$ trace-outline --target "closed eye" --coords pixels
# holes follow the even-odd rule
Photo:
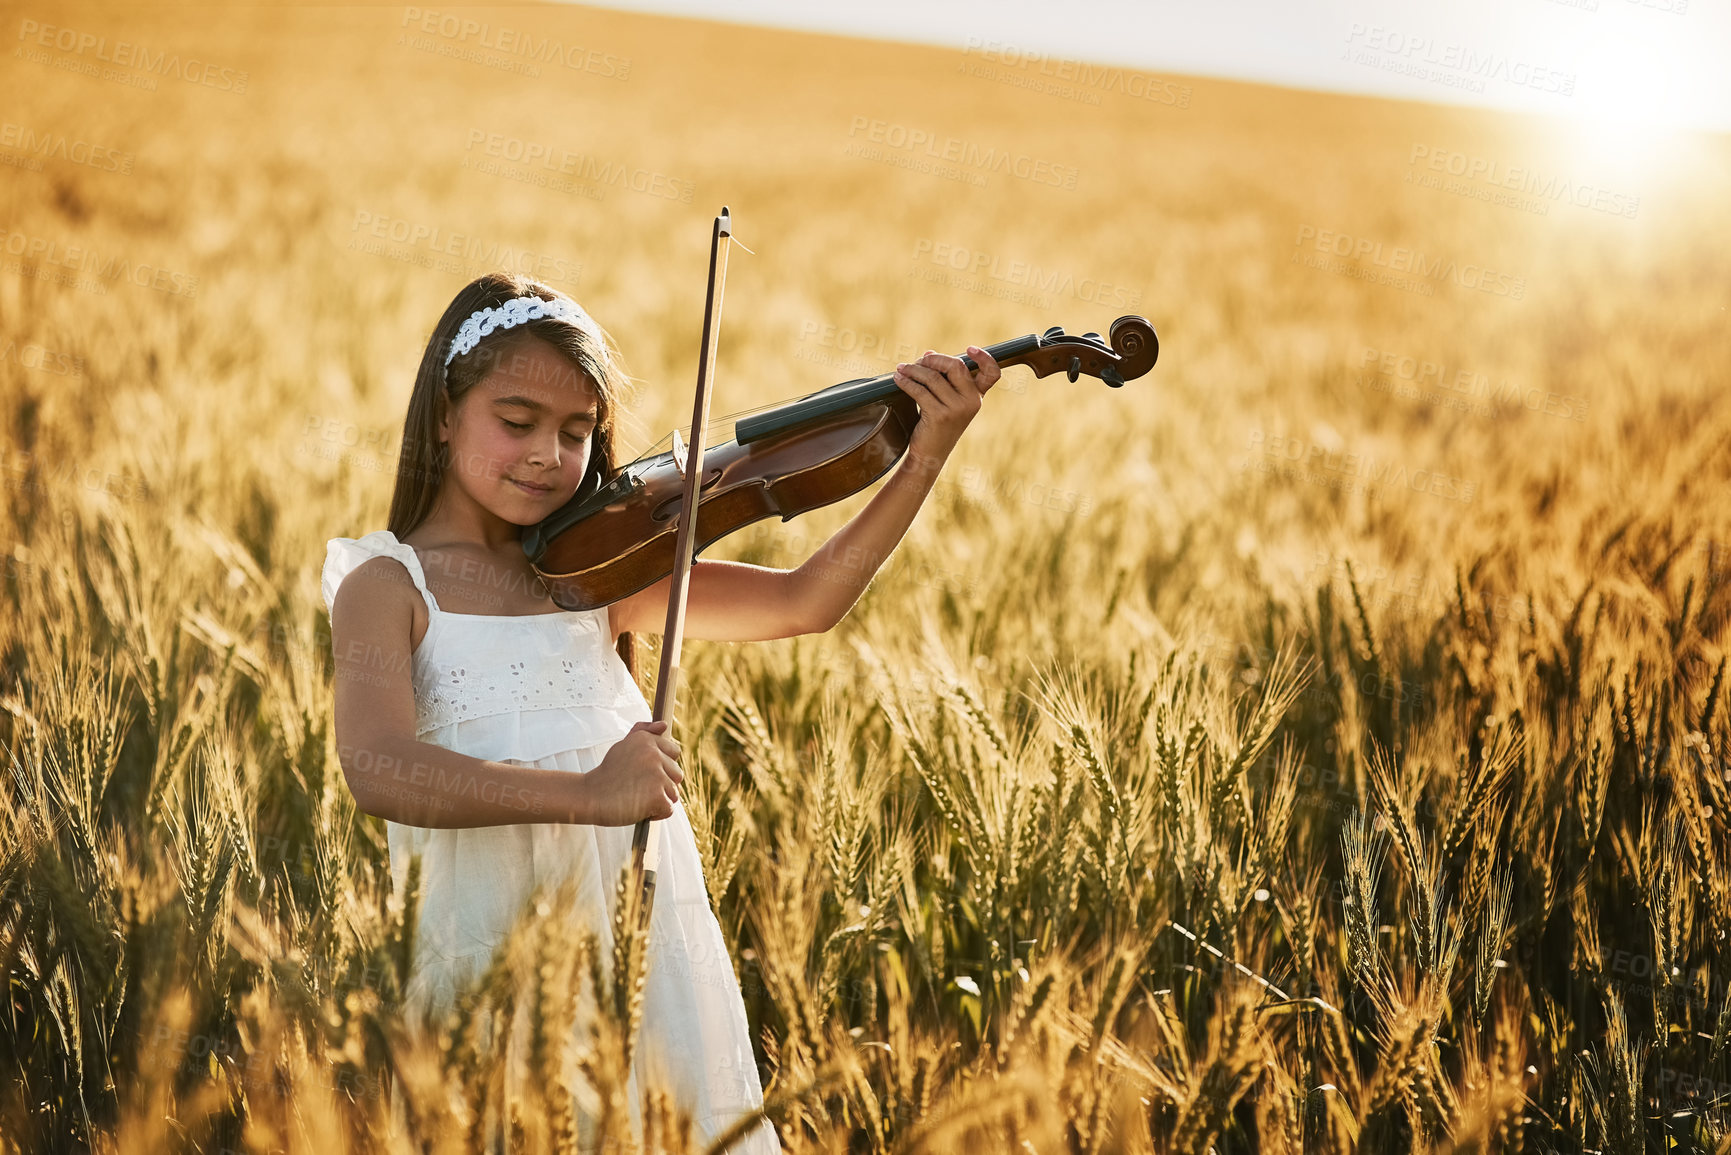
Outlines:
[[[500,420],[508,427],[514,430],[521,431],[530,430],[535,427],[531,424],[520,423],[501,418]],[[567,433],[561,435],[569,438],[575,443],[580,443],[586,439],[587,433],[582,435]]]

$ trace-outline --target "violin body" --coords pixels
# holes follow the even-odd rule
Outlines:
[[[918,404],[887,375],[847,382],[735,423],[735,439],[705,448],[694,535],[696,550],[772,514],[786,520],[859,492],[890,470],[906,452],[918,419]],[[676,434],[674,450],[643,457],[623,467],[606,483],[583,492],[524,534],[523,548],[536,572],[548,583],[554,602],[564,610],[591,610],[624,598],[671,574],[676,565],[675,538],[685,492],[686,456]],[[1159,351],[1153,327],[1142,317],[1121,317],[1112,325],[1110,347],[1094,333],[1073,338],[1056,329],[987,347],[1002,367],[1025,363],[1040,377],[1064,371],[1072,382],[1083,372],[1116,387],[1151,370]]]
[[[895,465],[907,448],[917,417],[917,404],[904,392],[826,422],[742,446],[735,440],[705,448],[703,482],[694,533],[698,550],[735,531],[774,514],[785,520],[865,488]],[[632,462],[594,495],[571,523],[582,528],[550,539],[533,563],[562,610],[589,610],[612,603],[672,573],[677,517],[684,501],[684,473],[672,452]],[[558,512],[526,534],[525,550],[538,530],[559,518]]]

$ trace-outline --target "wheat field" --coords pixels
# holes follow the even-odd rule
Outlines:
[[[686,644],[679,721],[690,813],[756,1040],[767,1113],[787,1151],[1255,1152],[1731,1151],[1727,639],[1731,600],[1731,139],[1702,135],[1596,152],[1544,119],[1179,77],[1036,67],[991,47],[920,48],[553,6],[195,8],[55,4],[7,10],[0,268],[1,593],[0,959],[0,1150],[243,1152],[469,1151],[499,1121],[520,1151],[576,1151],[581,1117],[600,1150],[695,1151],[691,1121],[661,1095],[634,1136],[622,1100],[643,944],[604,959],[549,906],[531,912],[457,1017],[425,1037],[396,1012],[412,951],[413,906],[391,894],[381,822],[357,812],[334,753],[329,627],[317,584],[326,540],[383,527],[406,399],[428,331],[460,285],[502,263],[569,291],[613,334],[634,378],[627,446],[645,450],[690,411],[711,217],[728,204],[737,229],[715,380],[717,414],[796,396],[919,354],[1144,314],[1163,338],[1158,367],[1121,389],[1007,371],[895,555],[836,630],[767,644]],[[860,507],[863,497],[721,541],[707,555],[794,567]],[[512,1084],[488,1040],[523,1015],[534,1023],[534,1079]],[[580,1062],[559,1051],[583,989],[597,996]]]

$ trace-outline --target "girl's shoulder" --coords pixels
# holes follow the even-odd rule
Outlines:
[[[399,540],[388,530],[379,530],[357,538],[334,537],[328,541],[325,563],[321,577],[321,590],[328,614],[333,612],[336,594],[344,579],[359,567],[376,558],[392,558],[405,569],[421,597],[431,603],[420,561],[413,547]]]

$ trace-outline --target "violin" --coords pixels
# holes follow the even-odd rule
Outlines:
[[[917,403],[886,374],[843,382],[790,402],[728,416],[733,438],[703,451],[694,535],[696,550],[761,519],[778,514],[783,521],[858,493],[893,467],[907,450],[918,416]],[[687,489],[685,473],[692,456],[677,429],[658,445],[605,480],[595,471],[567,504],[524,532],[521,544],[534,570],[548,584],[554,602],[564,610],[591,611],[628,596],[675,572],[676,540]],[[1092,331],[1075,337],[1056,327],[985,347],[1002,368],[1025,364],[1040,379],[1062,371],[1072,383],[1085,374],[1116,388],[1151,371],[1160,350],[1154,327],[1142,316],[1126,315],[1112,322],[1107,339]],[[970,372],[979,366],[964,355]]]

